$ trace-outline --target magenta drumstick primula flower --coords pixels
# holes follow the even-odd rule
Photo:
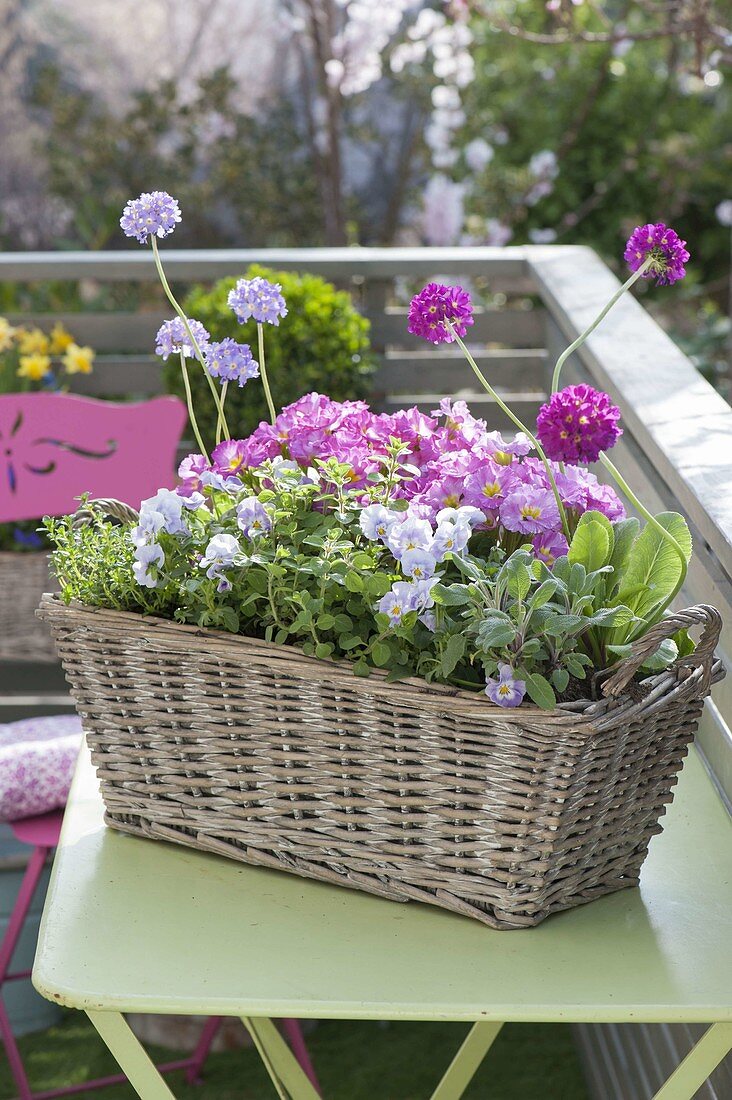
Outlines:
[[[119,223],[126,236],[133,237],[143,244],[153,235],[162,238],[173,232],[175,225],[181,221],[181,211],[177,201],[164,190],[141,194],[138,199],[128,200]]]
[[[680,239],[677,233],[660,221],[655,224],[650,223],[636,228],[627,241],[624,257],[632,271],[637,271],[650,255],[651,264],[642,277],[648,279],[655,277],[657,285],[669,285],[683,278],[686,273],[684,264],[689,260],[690,255],[686,247],[686,241]]]
[[[460,337],[466,336],[467,326],[474,323],[470,295],[461,286],[451,287],[436,283],[430,283],[412,299],[409,310],[408,331],[433,343],[452,342],[454,338],[447,325],[448,320]]]
[[[555,461],[573,464],[596,461],[601,452],[611,449],[623,431],[618,425],[620,410],[613,405],[608,395],[584,384],[567,387],[552,395],[549,402],[541,407],[537,420],[537,436],[549,458]]]

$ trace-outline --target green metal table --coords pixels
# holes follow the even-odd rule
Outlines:
[[[729,949],[732,906],[732,824],[694,751],[686,764],[662,834],[654,839],[640,886],[551,918],[536,929],[496,932],[476,922],[415,903],[401,904],[157,842],[125,836],[106,828],[94,773],[85,750],[79,762],[45,907],[33,975],[34,987],[48,999],[86,1012],[143,1100],[162,1100],[173,1096],[123,1019],[126,1012],[240,1016],[249,1030],[281,1099],[314,1100],[316,1095],[271,1020],[280,1017],[464,1021],[472,1026],[431,1100],[459,1100],[505,1021],[710,1023],[710,1027],[654,1100],[688,1100],[732,1047],[732,960]]]

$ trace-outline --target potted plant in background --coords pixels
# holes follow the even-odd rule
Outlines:
[[[49,633],[34,615],[40,595],[51,587],[52,581],[48,568],[48,540],[41,527],[42,505],[37,516],[0,522],[0,659],[55,661],[55,651]],[[70,379],[77,374],[87,374],[92,371],[95,356],[91,347],[78,345],[62,324],[56,324],[49,334],[36,327],[11,326],[5,318],[0,317],[0,394],[60,393],[66,391]],[[16,417],[11,417],[0,429],[9,438],[0,440],[4,445],[5,469],[1,472],[7,491],[17,492],[17,472],[13,463],[9,461],[9,449],[19,430]]]
[[[311,393],[276,412],[278,375],[267,370],[266,333],[289,322],[282,287],[259,275],[234,282],[227,301],[237,322],[256,325],[256,349],[229,336],[219,341],[180,308],[165,279],[157,243],[181,220],[177,201],[158,191],[127,204],[121,227],[151,249],[175,315],[158,333],[159,352],[177,356],[199,450],[181,463],[179,487],[144,500],[135,522],[110,522],[115,507],[87,505],[82,520],[48,520],[61,597],[44,596],[41,614],[52,626],[100,777],[109,825],[140,835],[157,837],[403,900],[425,900],[505,929],[534,925],[554,912],[635,883],[714,677],[719,615],[709,606],[669,611],[685,577],[692,544],[684,518],[674,512],[651,516],[606,456],[621,432],[619,411],[606,396],[586,386],[560,387],[562,363],[637,279],[655,277],[660,284],[682,277],[688,253],[674,232],[661,224],[639,227],[627,245],[632,275],[594,322],[555,365],[553,391],[533,431],[516,417],[481,372],[464,341],[473,317],[465,289],[429,283],[411,302],[409,330],[434,343],[457,342],[480,381],[518,429],[512,440],[490,431],[460,402],[445,401],[431,418],[413,409],[377,416],[363,403]],[[244,439],[230,438],[227,397],[260,377],[269,416]],[[207,388],[214,406],[213,438],[204,438],[192,396],[191,376]],[[627,517],[620,496],[586,467],[598,460],[645,521]],[[696,646],[687,631],[698,624],[703,632]]]

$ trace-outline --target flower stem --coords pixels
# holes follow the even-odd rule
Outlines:
[[[557,392],[559,388],[559,380],[563,365],[570,355],[580,347],[597,327],[623,294],[633,286],[648,269],[653,261],[649,255],[643,263],[616,292],[597,316],[585,330],[571,343],[559,357],[554,368],[552,380],[552,393]]]
[[[683,585],[686,579],[688,569],[687,558],[682,548],[674,537],[658,521],[645,507],[630,488],[625,480],[610,459],[603,451],[600,455],[600,461],[635,508],[675,551],[679,557],[681,564],[681,572],[677,583],[669,597],[654,615],[653,621],[658,620],[666,609],[673,601]]]
[[[228,387],[228,380],[223,382],[221,393],[221,407],[222,415],[224,409]],[[221,441],[223,426],[221,418],[218,419],[216,433],[216,444],[218,445]]]
[[[544,466],[555,498],[565,537],[571,542],[571,534],[567,517],[550,463],[536,438],[512,411],[496,392],[481,372],[474,358],[448,319],[446,325],[464,354],[480,383],[517,428],[525,434],[534,446]]]
[[[271,423],[274,424],[276,420],[276,413],[269,385],[265,362],[264,343],[264,332],[262,322],[257,322],[259,362],[260,374],[270,415]]]
[[[185,361],[185,357],[181,351],[180,357],[181,367],[186,396],[189,417],[194,434],[201,453],[205,458],[208,464],[210,464],[210,459],[202,439],[195,415],[189,378]]]
[[[211,390],[218,416],[217,432],[220,425],[222,427],[227,439],[231,438],[223,411],[223,407],[215,385],[206,367],[204,356],[191,328],[189,321],[172,292],[163,268],[155,236],[150,236],[152,251],[159,277],[165,293],[171,304],[182,321],[187,334]]]

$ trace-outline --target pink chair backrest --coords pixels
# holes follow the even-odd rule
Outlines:
[[[119,404],[66,394],[35,393],[0,395],[0,523],[74,512],[80,494],[119,499],[135,507],[159,488],[174,486],[177,447],[186,419],[185,405],[176,397],[160,397],[138,404]]]

